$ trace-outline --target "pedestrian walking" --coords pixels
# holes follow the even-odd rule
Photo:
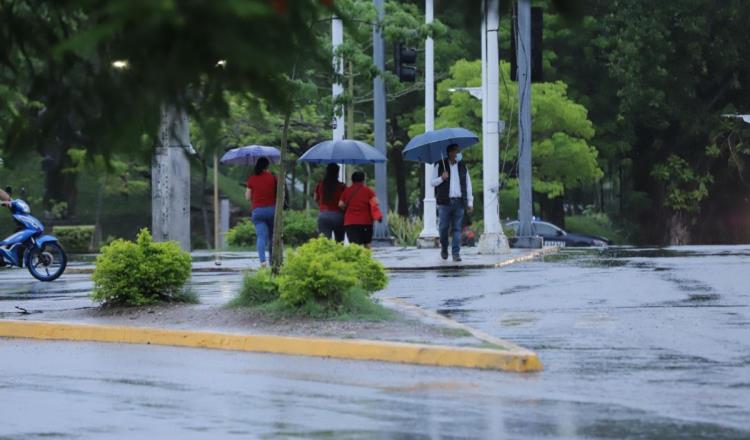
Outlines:
[[[266,157],[261,157],[256,161],[253,173],[247,178],[247,188],[245,196],[248,201],[251,201],[252,217],[256,232],[256,243],[259,257],[262,268],[268,265],[266,258],[266,248],[268,248],[269,258],[271,258],[272,250],[272,240],[275,211],[276,198],[277,178],[268,171],[269,161]]]
[[[339,167],[337,164],[332,163],[327,166],[324,179],[318,183],[315,189],[314,197],[319,206],[319,213],[317,222],[319,234],[331,239],[332,233],[337,242],[343,242],[345,234],[344,223],[344,214],[339,207],[339,201],[347,186],[338,181]]]
[[[447,147],[447,160],[441,160],[435,166],[434,178],[431,183],[435,189],[439,218],[439,229],[441,249],[441,256],[445,261],[448,257],[449,231],[452,236],[452,253],[453,261],[460,262],[461,233],[463,225],[463,219],[465,211],[469,213],[473,212],[473,198],[471,180],[467,168],[461,159],[458,144],[452,144]]]
[[[350,243],[359,244],[370,248],[373,235],[373,221],[382,221],[382,217],[374,191],[365,185],[365,174],[360,171],[352,173],[352,185],[343,192],[340,199],[339,206],[344,212],[344,223],[346,235]]]

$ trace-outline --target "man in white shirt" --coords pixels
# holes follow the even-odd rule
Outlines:
[[[431,183],[435,190],[438,208],[441,251],[441,256],[444,260],[448,258],[449,231],[452,231],[452,251],[453,261],[461,262],[460,252],[461,236],[464,212],[466,209],[470,214],[473,210],[473,196],[470,176],[466,167],[459,156],[459,146],[454,144],[447,147],[447,153],[448,159],[437,163],[435,167],[434,177]]]

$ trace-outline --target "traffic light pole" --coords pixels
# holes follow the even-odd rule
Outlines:
[[[418,240],[418,246],[422,248],[434,248],[438,247],[438,240],[439,234],[437,228],[436,201],[434,191],[434,187],[430,183],[432,179],[434,166],[430,164],[425,164],[424,169],[424,173],[425,197],[423,203],[423,228]],[[434,48],[433,39],[428,35],[425,44],[425,132],[434,130]],[[433,22],[433,0],[425,0],[425,21],[428,25]]]
[[[532,224],[533,207],[532,190],[532,130],[531,105],[531,0],[518,0],[517,30],[517,54],[519,101],[519,221],[519,230],[514,247],[525,248],[541,248],[543,243],[541,238],[534,235]]]
[[[382,23],[384,16],[384,9],[383,0],[373,0],[377,16],[376,21],[373,25],[373,58],[375,66],[379,73],[373,80],[374,106],[374,134],[375,148],[386,156],[386,110],[385,87],[382,74],[385,68],[384,55],[384,42],[382,32]],[[390,236],[388,222],[387,163],[379,163],[375,165],[376,193],[383,215],[383,221],[374,225],[374,238],[378,240],[388,240]]]

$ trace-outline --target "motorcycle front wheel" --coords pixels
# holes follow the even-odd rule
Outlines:
[[[25,257],[25,265],[32,276],[40,281],[49,282],[54,280],[61,276],[65,269],[67,264],[67,257],[64,250],[58,242],[51,242],[44,244],[41,248],[35,247],[28,250]]]

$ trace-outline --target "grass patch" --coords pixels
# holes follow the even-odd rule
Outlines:
[[[473,335],[467,330],[459,328],[442,328],[441,331],[442,334],[447,337],[472,337]]]
[[[276,320],[282,319],[305,318],[323,320],[350,321],[389,321],[395,319],[394,312],[371,300],[367,292],[360,288],[354,287],[344,293],[341,304],[333,305],[312,301],[308,301],[297,307],[290,306],[278,298],[269,302],[260,302],[253,300],[251,295],[240,296],[229,302],[228,307],[239,308],[248,308],[263,315]]]

